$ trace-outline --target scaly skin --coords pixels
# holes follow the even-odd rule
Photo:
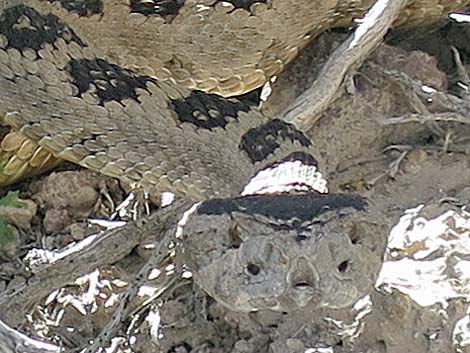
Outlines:
[[[30,25],[28,15],[19,17],[12,13],[0,22],[0,40],[2,51],[0,77],[3,95],[0,99],[0,113],[25,110],[35,100],[48,97],[38,92],[32,93],[24,100],[16,97],[33,86],[22,81],[12,84],[10,74],[32,71],[35,84],[53,86],[57,76],[69,87],[54,86],[62,95],[56,93],[53,98],[62,100],[80,93],[77,99],[63,103],[60,109],[50,104],[29,114],[39,114],[46,120],[66,106],[68,110],[76,110],[84,102],[98,105],[93,90],[99,88],[103,81],[98,81],[86,92],[64,72],[67,58],[101,58],[124,69],[131,69],[137,75],[165,80],[169,78],[180,85],[226,96],[242,94],[260,86],[270,77],[279,73],[313,37],[331,27],[351,24],[352,18],[361,16],[373,4],[372,0],[357,1],[325,0],[321,1],[303,0],[276,0],[270,1],[234,0],[223,3],[216,0],[201,0],[181,2],[181,6],[164,9],[158,14],[146,2],[131,8],[127,0],[97,1],[89,7],[73,7],[73,3],[56,0],[7,0],[0,7],[3,13],[10,7],[18,5],[30,7],[41,16],[55,17],[70,30],[58,41],[35,37],[14,30],[27,30]],[[100,155],[101,159],[108,159],[97,164],[93,150],[70,145],[81,134],[75,129],[67,128],[67,139],[56,137],[66,131],[49,130],[50,122],[41,121],[44,126],[39,132],[26,126],[38,119],[25,113],[29,117],[7,116],[3,123],[11,126],[17,131],[4,138],[0,145],[0,156],[6,163],[0,185],[12,183],[23,177],[55,165],[60,157],[132,182],[145,184],[152,178],[151,186],[169,183],[158,179],[167,172],[158,170],[157,176],[139,173],[132,175],[128,165],[105,169],[104,165],[115,159]],[[410,2],[397,21],[397,25],[418,25],[435,21],[451,10],[458,10],[469,4],[470,0],[416,0]],[[174,97],[186,97],[191,92],[179,86],[158,83],[159,94],[144,98],[167,120],[176,113],[166,104]],[[240,143],[240,139],[249,129],[263,124],[266,120],[255,108],[242,108],[250,123],[234,125],[232,136],[227,140],[236,145]],[[130,134],[137,144],[144,145],[139,132],[146,127],[145,118],[137,115],[128,122],[124,119],[118,125],[127,125],[130,129],[123,134]],[[95,122],[98,135],[107,137],[100,153],[105,153],[122,141],[106,133],[108,127],[97,117]],[[141,149],[132,163],[147,165],[146,169],[158,168],[155,158],[156,149],[145,151]],[[222,129],[208,129],[201,141],[211,143],[220,136]],[[137,111],[148,103],[140,101],[143,85],[135,95],[132,105]],[[186,157],[191,160],[208,159],[210,154],[199,151]],[[208,105],[206,99],[201,95],[191,100],[193,105]],[[185,162],[182,158],[176,157],[170,163],[169,169],[173,169]],[[87,124],[86,117],[76,113],[75,126]],[[223,99],[211,100],[215,111],[225,104]],[[214,157],[220,165],[211,166],[211,170],[228,165],[222,158]],[[187,175],[201,169],[200,164],[196,166],[180,175]],[[249,162],[244,177],[256,169]],[[19,60],[18,50],[26,52],[26,60]],[[171,132],[171,127],[163,124],[162,131]],[[20,43],[23,35],[29,38],[29,43]],[[238,117],[240,107],[236,107],[232,113]],[[210,173],[198,177],[206,182]],[[135,152],[130,148],[119,157]],[[181,154],[176,145],[174,155]],[[49,134],[56,140],[44,139]],[[153,166],[145,162],[153,158]],[[78,75],[79,68],[75,67],[73,72]],[[140,127],[135,132],[131,125]],[[54,30],[47,35],[56,36]],[[40,140],[42,148],[35,145]],[[167,143],[178,141],[176,137]],[[116,114],[108,109],[108,114]]]

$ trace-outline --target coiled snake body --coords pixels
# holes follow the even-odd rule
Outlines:
[[[246,132],[267,122],[266,118],[244,103],[190,90],[195,87],[206,92],[229,96],[245,93],[264,84],[269,77],[280,72],[312,38],[326,29],[342,23],[349,23],[352,17],[363,13],[374,1],[250,0],[176,0],[172,1],[152,0],[75,1],[57,0],[6,0],[0,6],[1,84],[0,113],[7,116],[3,121],[45,149],[40,151],[15,133],[3,140],[1,153],[9,160],[0,183],[10,183],[37,167],[50,162],[48,151],[59,157],[128,181],[157,186],[160,190],[176,184],[183,194],[189,188],[194,197],[201,198],[224,194],[225,185],[232,185],[235,192],[259,166],[287,157],[288,141],[295,142],[294,150],[309,145],[305,137],[278,121],[273,133],[282,140],[279,147],[259,146],[260,141],[247,142]],[[410,2],[397,23],[419,24],[465,5],[470,1],[417,0]],[[265,149],[262,154],[248,156],[246,151],[239,153],[243,135],[245,148]],[[273,138],[265,127],[263,139]],[[213,184],[215,180],[221,180],[221,189]],[[149,113],[160,115],[151,119]],[[60,108],[54,105],[60,99]],[[242,181],[233,180],[235,175]]]
[[[0,117],[14,132],[3,139],[1,152],[7,160],[2,183],[12,182],[30,170],[50,162],[50,154],[153,191],[168,191],[197,200],[238,195],[250,177],[262,168],[273,167],[287,161],[314,167],[318,164],[312,154],[313,144],[303,132],[280,120],[271,120],[246,101],[236,98],[222,98],[242,94],[262,85],[270,77],[280,72],[314,36],[330,27],[350,23],[352,17],[363,13],[374,1],[317,0],[152,0],[5,0],[0,3]],[[305,280],[299,277],[294,282],[308,285],[320,281],[319,277],[330,278],[326,285],[313,291],[302,292],[304,288],[285,296],[303,305],[312,297],[323,298],[317,305],[339,307],[350,303],[364,291],[339,291],[328,271],[310,269]],[[470,1],[414,0],[404,11],[398,23],[417,24],[468,4]],[[255,287],[234,295],[233,288],[206,289],[235,309],[250,310],[262,307],[285,309],[278,301],[264,302],[265,288]],[[314,196],[315,200],[336,213],[342,210],[364,212],[363,201],[333,196]],[[266,277],[263,283],[292,282],[292,268],[306,268],[301,265],[315,260],[285,253],[283,263],[289,268],[276,271],[276,278]],[[263,239],[257,246],[264,249],[267,260],[280,245],[266,244]],[[305,172],[304,189],[317,176],[315,167]],[[308,216],[332,218],[321,211]],[[311,248],[328,249],[333,247],[314,243]],[[345,297],[331,299],[334,292],[345,293]],[[367,263],[355,268],[359,274]],[[288,280],[280,276],[289,271]],[[372,276],[363,287],[369,287]]]

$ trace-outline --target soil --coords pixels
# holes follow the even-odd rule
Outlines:
[[[443,92],[452,92],[468,104],[468,97],[459,87],[456,66],[450,55],[452,45],[458,48],[464,61],[470,61],[468,37],[459,26],[447,24],[439,28],[421,32],[395,32],[390,35],[391,44],[383,44],[354,76],[354,90],[341,96],[310,132],[319,154],[325,161],[324,170],[329,179],[331,191],[358,192],[373,200],[395,222],[405,209],[424,202],[439,208],[442,199],[450,196],[464,205],[469,203],[468,193],[459,191],[469,185],[467,146],[470,123],[439,119],[444,110],[442,100],[424,101],[413,84],[419,82]],[[134,352],[166,352],[170,353],[203,352],[245,353],[354,352],[400,353],[409,352],[470,352],[470,345],[454,345],[453,330],[456,323],[468,309],[464,299],[452,299],[446,305],[421,306],[407,295],[395,290],[375,289],[364,301],[349,308],[282,313],[267,311],[238,313],[228,310],[186,281],[162,301],[146,307],[141,316],[159,310],[161,326],[158,332],[150,321],[141,318],[134,324],[139,328],[134,334],[135,342],[131,347]],[[101,227],[87,223],[88,218],[109,218],[124,197],[126,188],[116,181],[73,166],[65,166],[59,171],[24,182],[13,187],[27,203],[27,208],[0,208],[0,215],[11,221],[15,240],[0,251],[0,291],[23,281],[25,268],[20,259],[33,247],[60,248],[71,242],[83,239]],[[119,292],[122,288],[116,278],[130,279],[143,262],[142,253],[137,250],[126,259],[102,271],[99,278],[109,284],[96,290],[104,296],[85,304],[86,317],[70,302],[71,298],[79,298],[91,288],[91,283],[65,288],[33,313],[33,319],[44,324],[41,330],[26,322],[22,329],[50,338],[59,336],[63,345],[68,348],[82,347],[104,327],[116,305],[107,300],[111,298],[110,287]],[[273,93],[264,108],[276,114],[285,107],[310,84],[332,50],[345,38],[345,34],[331,32],[323,35],[304,51],[301,56],[273,85]],[[78,322],[82,323],[72,335],[66,328]],[[47,320],[61,317],[60,325],[45,324]],[[445,205],[459,212],[460,207]]]

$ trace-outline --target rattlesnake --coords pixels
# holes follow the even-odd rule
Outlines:
[[[241,198],[219,200],[215,199],[204,202],[186,224],[182,235],[186,251],[183,259],[192,269],[195,282],[213,297],[232,310],[248,312],[265,309],[288,312],[306,308],[342,308],[348,306],[367,293],[374,284],[381,266],[383,251],[385,247],[388,218],[371,203],[360,195],[326,194],[283,195],[275,197],[263,195]]]
[[[351,23],[352,18],[362,15],[372,4],[372,0],[331,0],[323,1],[301,0],[296,1],[276,0],[111,0],[6,0],[0,8],[4,13],[0,22],[0,45],[9,51],[2,54],[2,79],[9,78],[17,70],[24,71],[40,62],[45,64],[28,70],[40,72],[39,79],[46,82],[56,76],[62,81],[70,80],[63,71],[57,76],[56,61],[64,54],[63,49],[68,48],[70,57],[93,59],[97,56],[123,68],[128,69],[143,77],[135,88],[134,99],[149,76],[178,82],[179,95],[186,96],[192,93],[179,87],[196,88],[207,92],[230,96],[245,93],[264,84],[268,78],[280,72],[312,38],[328,28]],[[14,182],[24,176],[55,163],[46,144],[42,143],[46,149],[39,149],[29,141],[37,141],[39,136],[29,136],[29,140],[14,132],[4,139],[0,147],[0,157],[6,158],[8,162],[0,179],[0,185]],[[416,25],[432,21],[453,9],[459,9],[470,3],[468,0],[413,0],[402,12],[396,24]],[[80,94],[85,100],[94,101],[86,86],[96,79],[102,84],[107,77],[81,77],[84,81],[69,94]],[[15,99],[6,87],[2,87],[5,96],[0,103],[0,114],[16,108]],[[251,114],[252,126],[259,125],[251,108],[231,105],[232,115],[242,110]],[[10,117],[3,122],[19,128],[28,120],[16,121]],[[87,154],[83,147],[80,156],[61,155],[76,163]],[[76,61],[72,69],[77,72],[90,63]],[[51,150],[56,154],[66,141],[57,141]],[[216,111],[224,100],[211,97]],[[195,109],[192,113],[201,115],[201,119],[214,120]],[[181,164],[179,159],[170,160],[171,168]],[[119,168],[108,172],[115,177],[120,173]],[[86,167],[102,169],[103,163],[94,167],[88,162]],[[120,174],[121,179],[140,179]],[[35,61],[39,49],[43,60]],[[120,101],[130,92],[121,92]],[[163,106],[169,97],[161,97]],[[145,127],[144,122],[137,122],[137,126]],[[142,154],[134,158],[143,159],[147,158]],[[193,97],[193,101],[200,101],[201,97]],[[16,14],[12,6],[19,6]],[[31,8],[21,11],[21,6]],[[62,57],[62,67],[67,58]],[[54,28],[57,21],[62,25]],[[249,167],[248,175],[254,171]],[[155,151],[148,151],[152,157]]]
[[[39,150],[18,137],[17,132],[5,138],[2,145],[9,161],[5,169],[7,181],[13,181],[27,169],[48,160],[47,152],[153,192],[167,191],[196,200],[240,195],[251,175],[263,179],[263,171],[272,170],[286,162],[301,164],[303,179],[294,185],[305,191],[312,191],[313,183],[318,181],[318,161],[313,157],[314,144],[302,131],[278,119],[272,120],[242,98],[224,98],[219,95],[238,95],[260,86],[271,76],[280,72],[315,35],[337,24],[346,23],[369,7],[373,1],[247,0],[102,1],[98,0],[5,0],[0,6],[0,115],[4,117],[3,123],[40,146]],[[321,244],[320,228],[328,229],[332,217],[365,211],[365,201],[361,199],[361,208],[348,204],[352,196],[308,195],[310,202],[331,209],[309,215],[311,237],[304,234],[297,240],[312,239],[312,250]],[[339,307],[348,305],[365,292],[373,281],[362,272],[376,273],[379,261],[374,260],[372,268],[360,261],[353,261],[352,272],[348,275],[349,291],[340,290],[329,280],[324,298],[315,304],[322,306]],[[285,297],[265,304],[265,293],[260,293],[261,299],[252,301],[257,288],[234,295],[234,287],[214,293],[213,281],[199,284],[227,305],[238,310],[250,310],[259,308],[284,309]],[[438,15],[466,4],[470,1],[417,1],[411,1],[401,20],[418,23],[432,14]],[[319,292],[310,290],[313,281],[320,281],[317,274],[287,284],[301,283],[307,290],[298,301],[304,305]],[[350,238],[340,238],[327,246],[333,255],[353,246]],[[281,221],[288,229],[285,241],[301,228],[280,216]],[[285,253],[285,268],[294,268],[298,257],[292,253]],[[361,286],[351,286],[352,279],[368,278]],[[314,221],[325,212],[330,220]],[[286,295],[290,300],[299,295],[299,291]],[[303,257],[305,263],[314,263],[314,258]],[[196,269],[202,258],[191,262]],[[329,294],[336,291],[342,295],[332,298]],[[371,211],[372,220],[379,218]]]

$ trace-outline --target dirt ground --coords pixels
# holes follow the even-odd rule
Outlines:
[[[354,76],[349,92],[342,95],[310,132],[319,154],[327,158],[325,165],[331,191],[358,192],[371,199],[388,214],[393,225],[405,209],[424,203],[436,212],[443,207],[442,199],[451,197],[454,202],[443,206],[458,211],[469,202],[468,193],[462,191],[470,183],[468,148],[470,100],[461,83],[466,79],[455,63],[451,47],[457,48],[464,64],[470,62],[469,27],[457,24],[444,24],[440,27],[417,32],[409,30],[390,33],[388,44],[382,45]],[[468,310],[464,297],[450,300],[445,308],[441,303],[423,307],[407,295],[395,290],[378,289],[352,308],[281,313],[266,311],[239,313],[229,311],[185,280],[162,301],[139,308],[140,303],[135,304],[135,321],[126,323],[133,341],[131,347],[123,340],[118,343],[124,351],[181,353],[198,352],[250,353],[349,352],[399,353],[410,352],[470,352],[470,344],[455,344],[453,334],[456,323]],[[34,247],[56,249],[80,240],[101,229],[99,225],[89,225],[88,218],[109,218],[125,197],[127,188],[115,180],[66,164],[57,171],[14,186],[10,190],[19,190],[26,207],[0,206],[0,214],[11,223],[12,239],[0,248],[0,292],[27,280],[28,271],[21,259]],[[69,349],[83,346],[102,329],[111,316],[116,303],[111,300],[112,294],[122,292],[122,281],[131,280],[148,255],[140,248],[125,259],[96,274],[95,281],[108,285],[94,285],[95,294],[104,293],[84,305],[82,310],[71,302],[92,290],[91,280],[61,290],[37,308],[21,329],[59,342]],[[345,37],[346,33],[332,32],[319,37],[273,85],[273,93],[265,107],[274,114],[285,107],[310,84],[328,55]],[[443,93],[429,100],[421,88],[423,84]],[[160,328],[146,318],[159,310]]]

